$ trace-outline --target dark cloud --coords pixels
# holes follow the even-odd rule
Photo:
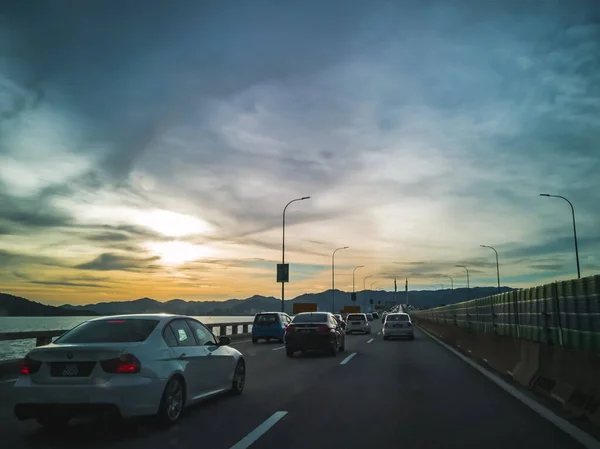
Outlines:
[[[37,229],[63,227],[72,224],[71,217],[66,213],[51,206],[46,195],[41,195],[31,198],[16,198],[2,192],[2,186],[0,186],[0,221],[6,223],[2,227],[7,234],[20,233]]]
[[[131,240],[131,237],[125,234],[117,232],[102,232],[104,233],[88,234],[84,238],[91,241],[108,242],[120,242],[127,241]]]
[[[133,271],[137,272],[142,271],[151,271],[160,267],[151,263],[158,261],[160,257],[150,257],[141,259],[128,257],[110,253],[104,253],[91,261],[76,266],[73,268],[84,270],[107,271]]]

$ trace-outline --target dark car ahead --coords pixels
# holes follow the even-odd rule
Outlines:
[[[344,351],[345,347],[345,333],[343,328],[344,324],[340,322],[330,312],[307,312],[296,315],[286,330],[285,337],[286,351],[287,357],[292,357],[296,351],[321,350],[326,351],[335,357],[338,351]]]

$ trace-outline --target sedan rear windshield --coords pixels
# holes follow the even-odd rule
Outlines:
[[[292,323],[312,323],[327,322],[328,318],[327,314],[299,314],[301,315],[296,315],[293,320]]]
[[[349,315],[347,319],[347,321],[358,321],[362,320],[363,321],[365,320],[365,316],[363,315]]]
[[[389,321],[409,321],[409,316],[407,315],[387,315],[386,320]]]
[[[279,322],[279,316],[276,314],[260,314],[255,316],[254,324],[266,325],[267,324],[275,324]]]
[[[57,344],[99,343],[141,342],[146,340],[159,323],[159,320],[149,319],[106,319],[108,320],[88,321],[78,326],[69,331],[54,342]]]

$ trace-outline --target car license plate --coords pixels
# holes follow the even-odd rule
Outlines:
[[[300,329],[299,332],[308,333],[312,332],[311,331],[311,329]]]
[[[74,377],[78,375],[79,373],[79,369],[77,364],[67,364],[63,370],[62,372],[62,376],[67,377]]]
[[[360,326],[361,324],[361,322],[354,322],[350,323],[353,325],[357,325]]]

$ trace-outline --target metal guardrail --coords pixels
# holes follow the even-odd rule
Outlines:
[[[68,331],[68,330],[26,331],[28,332],[10,332],[0,333],[0,341],[5,341],[29,339],[36,339],[36,346],[41,346],[51,343],[52,339],[61,335]],[[217,327],[219,332],[215,334],[219,336],[231,335],[229,336],[241,335],[249,333],[249,329],[252,324],[251,322],[232,322],[228,323],[223,323],[205,324],[214,334]],[[227,328],[231,328],[231,334],[227,333]]]

